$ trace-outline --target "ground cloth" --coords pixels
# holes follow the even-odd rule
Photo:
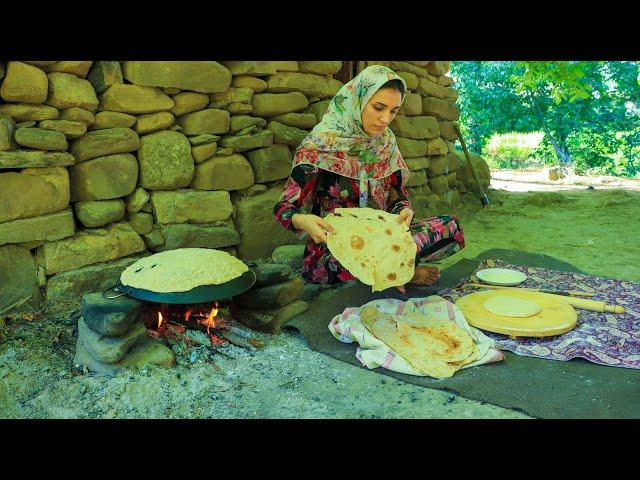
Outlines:
[[[545,288],[559,290],[574,290],[595,293],[590,299],[602,301],[611,305],[619,305],[625,308],[625,314],[602,313],[576,309],[578,316],[577,326],[572,330],[561,335],[543,338],[524,338],[512,339],[505,335],[485,332],[487,336],[494,339],[501,350],[507,350],[520,355],[565,361],[578,357],[604,365],[640,369],[640,283],[586,275],[578,273],[514,265],[496,259],[492,264],[497,268],[508,268],[525,273],[528,279],[518,287],[537,288]],[[459,297],[481,290],[473,288],[460,286],[441,291],[440,296],[454,303]],[[489,267],[484,261],[477,270]]]
[[[452,378],[438,379],[403,374],[380,368],[372,370],[412,384],[454,392],[465,397],[521,411],[531,416],[543,418],[640,418],[640,370],[608,367],[577,358],[564,362],[515,355],[506,351],[504,361],[458,371]],[[442,272],[442,277],[435,287],[407,287],[407,296],[403,296],[393,289],[372,293],[369,286],[357,283],[327,290],[312,302],[308,310],[294,318],[288,325],[299,330],[312,349],[363,369],[355,355],[356,345],[342,343],[334,338],[327,327],[331,319],[348,307],[359,306],[377,298],[395,298],[405,300],[410,297],[425,297],[453,287],[473,274],[482,260],[499,259],[510,264],[580,273],[576,268],[569,264],[545,255],[493,248],[472,259],[463,259]]]

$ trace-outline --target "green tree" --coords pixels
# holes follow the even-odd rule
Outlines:
[[[544,131],[547,144],[551,145],[560,164],[576,163],[588,167],[613,167],[620,151],[626,156],[625,165],[618,165],[627,175],[638,171],[637,155],[639,119],[638,100],[640,96],[640,87],[637,81],[638,65],[634,62],[452,62],[452,72],[460,90],[461,122],[474,150],[479,152],[493,133]]]

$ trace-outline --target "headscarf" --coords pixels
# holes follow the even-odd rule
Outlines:
[[[299,145],[293,161],[293,166],[309,164],[321,169],[360,181],[360,206],[366,206],[369,191],[380,209],[386,208],[382,186],[384,179],[400,169],[403,187],[406,183],[410,172],[399,151],[394,133],[387,127],[380,135],[370,136],[363,130],[362,119],[362,112],[369,101],[382,85],[391,80],[400,80],[406,89],[402,98],[403,102],[407,90],[405,81],[388,67],[376,65],[366,68],[341,88],[331,101],[322,119]]]

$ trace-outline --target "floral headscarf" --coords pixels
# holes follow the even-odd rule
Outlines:
[[[348,177],[360,180],[360,206],[365,206],[367,202],[367,190],[371,190],[373,196],[379,207],[383,209],[382,180],[400,169],[402,178],[402,186],[406,184],[409,174],[409,170],[399,151],[394,133],[387,127],[381,134],[374,136],[367,135],[363,129],[361,114],[368,102],[384,83],[395,79],[400,80],[406,89],[406,84],[403,79],[386,66],[374,65],[366,68],[341,88],[331,101],[322,119],[301,143],[296,152],[293,165],[307,164]]]

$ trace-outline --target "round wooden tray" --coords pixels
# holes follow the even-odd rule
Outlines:
[[[473,293],[457,299],[456,304],[461,310],[465,318],[470,325],[480,329],[513,337],[543,337],[557,335],[570,331],[576,326],[577,318],[577,313],[571,305],[537,292],[531,292],[508,290],[492,290]],[[541,312],[530,317],[518,318],[496,315],[486,310],[483,305],[486,300],[496,296],[510,296],[536,302],[541,308]]]

